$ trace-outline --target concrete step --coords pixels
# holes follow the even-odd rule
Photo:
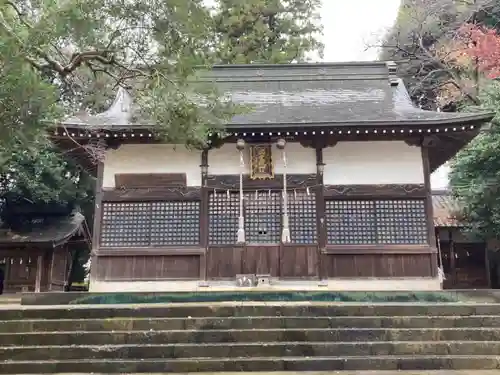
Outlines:
[[[461,328],[443,329],[439,328],[423,329],[366,329],[362,328],[352,329],[280,329],[216,330],[126,331],[78,331],[66,332],[62,331],[54,332],[6,333],[0,334],[0,346],[71,345],[115,345],[132,344],[199,343],[268,342],[319,342],[400,341],[495,341],[500,340],[500,328]]]
[[[457,341],[439,342],[431,341],[429,342],[282,342],[258,343],[223,343],[201,344],[123,345],[49,346],[26,346],[4,347],[0,348],[0,361],[41,361],[46,360],[115,359],[136,360],[161,358],[168,359],[195,358],[201,355],[205,358],[292,357],[370,356],[445,355],[483,355],[494,356],[500,354],[500,341]]]
[[[366,371],[316,371],[299,372],[287,371],[265,372],[246,372],[242,371],[236,372],[224,372],[224,375],[471,375],[469,370],[407,370],[385,371],[370,370]],[[473,375],[497,375],[499,374],[498,370],[475,370]],[[73,372],[69,373],[58,373],[58,375],[108,375],[103,373],[78,373]],[[187,375],[182,373],[149,373],[149,375]],[[200,372],[196,375],[219,375],[219,373],[204,372]],[[121,375],[137,375],[140,373],[124,373]],[[26,374],[14,374],[17,375],[28,375]]]
[[[421,303],[387,304],[362,304],[310,303],[234,303],[153,304],[133,305],[76,305],[48,306],[27,306],[0,308],[0,320],[41,319],[100,319],[141,317],[160,318],[176,317],[180,318],[189,317],[251,317],[274,316],[312,316],[316,317],[363,316],[383,316],[387,317],[422,316],[460,316],[483,315],[493,316],[500,315],[500,304],[450,304],[446,303],[428,304]]]
[[[0,368],[0,374],[35,374],[73,373],[76,369],[81,372],[92,373],[104,373],[111,374],[120,373],[197,372],[244,371],[331,371],[350,370],[432,370],[436,369],[471,370],[487,370],[500,368],[500,356],[406,356],[348,357],[285,357],[247,358],[214,358],[165,359],[131,360],[116,359],[94,360],[96,359],[59,361],[55,360],[39,361],[5,361]]]
[[[469,370],[403,370],[389,371],[368,370],[366,371],[319,371],[295,372],[291,371],[261,372],[246,372],[242,371],[236,372],[224,372],[224,375],[471,375]],[[475,370],[473,375],[497,375],[499,374],[498,370]],[[58,373],[58,375],[108,375],[103,373],[78,373],[73,372],[69,373]],[[149,373],[149,375],[187,375],[183,373]],[[197,375],[220,375],[220,373],[202,372],[198,372]],[[121,375],[137,375],[140,373],[124,373]],[[26,374],[13,374],[16,375],[28,375]]]
[[[123,318],[101,319],[54,319],[50,320],[38,319],[14,320],[0,321],[0,333],[5,333],[65,331],[100,331],[133,330],[143,331],[150,330],[186,330],[241,329],[318,328],[328,329],[333,328],[459,328],[500,327],[500,316],[478,316],[418,316],[396,317],[365,316],[353,317],[315,317],[307,316],[297,317],[293,316],[231,317],[219,318],[215,317],[195,318]]]

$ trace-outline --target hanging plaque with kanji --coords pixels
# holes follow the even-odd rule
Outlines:
[[[252,180],[261,179],[270,179],[274,178],[274,172],[272,160],[272,150],[271,145],[250,145],[250,168],[251,172],[250,176]]]

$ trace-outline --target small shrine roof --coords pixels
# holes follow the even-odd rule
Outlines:
[[[365,63],[330,63],[255,65],[226,65],[214,66],[209,72],[202,75],[201,81],[214,83],[221,94],[228,97],[235,103],[249,107],[249,111],[234,116],[227,126],[232,129],[260,128],[264,127],[279,128],[298,126],[351,126],[426,125],[480,123],[490,121],[493,117],[493,113],[453,113],[422,110],[414,106],[402,80],[397,77],[395,64],[383,62],[369,62]],[[125,89],[120,88],[113,103],[107,111],[96,115],[83,114],[71,117],[63,121],[63,125],[70,127],[115,130],[125,130],[151,126],[146,119],[136,119],[133,99]]]
[[[85,220],[83,215],[77,211],[68,216],[51,217],[51,218],[41,223],[34,223],[29,230],[21,232],[14,232],[10,230],[2,230],[0,233],[0,244],[34,244],[52,244],[55,246],[66,242],[80,230]]]
[[[433,191],[432,196],[434,223],[434,227],[460,227],[462,226],[457,218],[457,214],[459,211],[459,206],[456,200],[449,191]]]

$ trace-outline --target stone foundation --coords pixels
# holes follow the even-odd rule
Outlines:
[[[437,291],[442,289],[441,281],[437,278],[410,278],[370,279],[332,279],[320,281],[294,281],[272,280],[270,285],[265,285],[247,288],[236,286],[235,281],[211,281],[207,282],[193,281],[99,281],[94,280],[90,282],[89,292],[157,292],[222,291],[242,291],[247,290],[276,291]]]

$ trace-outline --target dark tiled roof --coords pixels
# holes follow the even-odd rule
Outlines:
[[[230,65],[216,66],[209,72],[201,76],[203,81],[214,82],[219,91],[236,103],[251,107],[249,112],[235,116],[228,125],[236,127],[252,126],[326,125],[388,125],[392,124],[448,123],[474,121],[489,121],[493,115],[485,113],[480,114],[452,113],[425,111],[414,107],[403,82],[392,73],[385,62],[366,63],[251,65]],[[147,121],[134,122],[133,100],[125,90],[120,89],[114,102],[108,111],[95,116],[83,115],[72,117],[64,121],[64,125],[72,126],[121,129],[144,126]]]
[[[57,245],[67,241],[81,229],[85,219],[81,213],[76,212],[68,216],[58,217],[50,219],[47,223],[39,224],[34,224],[30,231],[20,233],[16,233],[5,230],[0,231],[0,244],[13,243],[21,244],[34,243],[40,244],[44,243]]]
[[[432,196],[434,223],[434,227],[459,227],[461,226],[459,222],[456,217],[459,207],[456,201],[453,197],[449,192],[443,191],[445,192],[433,192]]]

